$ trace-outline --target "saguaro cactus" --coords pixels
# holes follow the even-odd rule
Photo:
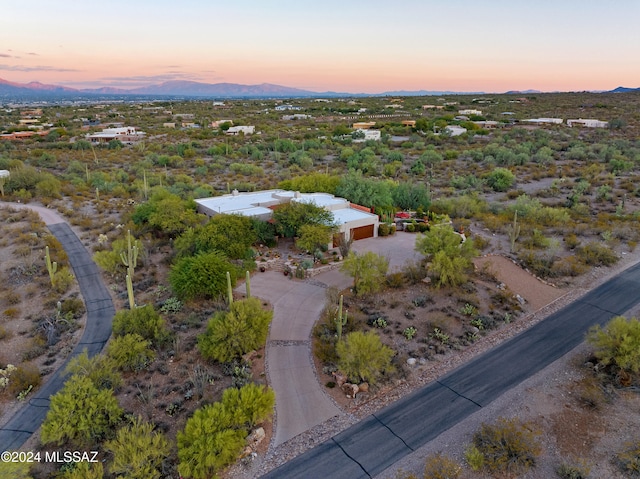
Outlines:
[[[250,274],[248,270],[246,272],[246,278],[245,282],[246,290],[246,298],[250,298],[251,297],[250,290]]]
[[[343,295],[340,296],[338,311],[337,312],[337,317],[333,320],[336,324],[336,329],[339,342],[342,335],[342,328],[345,324],[346,326],[348,313],[346,310],[343,318]]]
[[[134,242],[132,245],[130,230],[127,231],[127,251],[119,253],[123,263],[127,268],[126,283],[130,309],[134,309],[136,305],[133,290],[132,281],[137,263],[138,251],[138,247]]]
[[[230,306],[233,302],[233,296],[232,285],[231,281],[230,272],[226,272],[227,281],[228,297],[228,302]]]
[[[57,270],[57,262],[51,262],[49,247],[47,246],[46,245],[45,252],[45,259],[47,270],[49,274],[51,283],[53,286],[54,280],[54,276]]]
[[[507,231],[510,242],[510,250],[513,254],[515,247],[515,243],[519,236],[520,232],[520,226],[517,220],[517,209],[514,213],[514,219],[512,225],[507,226]]]

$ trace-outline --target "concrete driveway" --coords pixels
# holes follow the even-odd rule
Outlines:
[[[339,409],[324,391],[317,379],[314,365],[311,358],[311,332],[325,305],[326,289],[332,285],[340,289],[348,287],[352,280],[338,271],[334,270],[319,275],[309,280],[291,279],[278,272],[268,272],[255,274],[251,281],[252,294],[273,303],[274,315],[266,348],[266,359],[269,381],[276,394],[276,411],[275,432],[271,446],[276,446],[341,413]],[[245,289],[240,285],[239,291]]]
[[[392,236],[372,238],[365,239],[357,241],[352,244],[352,251],[359,253],[371,251],[389,258],[389,272],[396,272],[401,270],[407,261],[414,263],[421,260],[423,256],[415,251],[415,242],[418,234],[399,231]]]

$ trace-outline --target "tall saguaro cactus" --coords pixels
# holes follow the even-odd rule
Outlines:
[[[135,309],[135,299],[133,293],[132,281],[137,263],[138,253],[138,244],[132,243],[130,229],[127,232],[127,251],[119,253],[123,263],[127,268],[126,283],[130,309]]]
[[[250,284],[250,274],[248,270],[246,272],[245,287],[246,285],[246,298],[250,298],[251,297]]]
[[[345,324],[346,326],[348,313],[346,310],[343,318],[343,295],[340,295],[339,305],[338,309],[337,316],[334,320],[336,324],[336,329],[339,342],[342,336],[342,329]]]
[[[51,262],[49,247],[50,246],[46,246],[45,251],[45,260],[48,273],[50,277],[51,284],[53,285],[54,281],[54,276],[57,270],[57,262]]]
[[[507,226],[507,231],[510,242],[510,251],[513,253],[515,249],[515,243],[519,236],[520,232],[520,225],[518,224],[517,209],[514,213],[514,219],[512,224]]]
[[[230,272],[226,271],[227,284],[227,286],[228,302],[230,306],[233,302],[233,295],[231,279]]]

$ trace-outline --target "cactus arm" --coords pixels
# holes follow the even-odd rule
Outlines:
[[[250,274],[248,270],[246,272],[246,279],[245,283],[246,289],[246,297],[249,298],[251,297],[250,284]]]
[[[227,291],[228,297],[228,302],[230,306],[233,302],[233,296],[232,285],[231,281],[230,272],[226,272],[227,281],[227,285],[228,293]]]
[[[126,281],[128,297],[130,309],[132,310],[136,307],[135,300],[133,292],[133,288],[132,283],[131,276],[127,274],[126,277]]]

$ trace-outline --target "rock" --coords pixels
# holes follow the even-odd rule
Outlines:
[[[427,359],[423,357],[419,359],[419,364],[422,365],[426,365],[428,361],[427,360]]]
[[[342,390],[345,394],[347,398],[355,398],[359,390],[358,385],[353,384],[349,383],[345,383],[341,388]]]
[[[248,441],[252,447],[254,447],[261,443],[265,438],[267,436],[263,427],[259,427],[253,431],[252,432],[248,437]]]
[[[346,376],[341,373],[337,371],[333,373],[333,376],[338,387],[342,387],[346,382],[347,380]]]
[[[252,455],[253,454],[253,450],[250,446],[246,446],[240,456],[240,458],[244,458]]]
[[[497,285],[497,289],[500,290],[505,290],[506,287],[504,283],[500,283]]]
[[[415,366],[417,362],[417,359],[412,357],[410,358],[408,358],[407,361],[406,361],[409,366]]]
[[[478,334],[480,332],[479,328],[475,327],[471,327],[470,329],[470,333],[473,335]]]
[[[357,392],[368,392],[369,390],[369,384],[366,382],[364,382],[359,385],[358,386],[359,391]]]
[[[516,294],[516,300],[521,304],[519,305],[524,305],[526,302],[526,300],[518,294]]]

